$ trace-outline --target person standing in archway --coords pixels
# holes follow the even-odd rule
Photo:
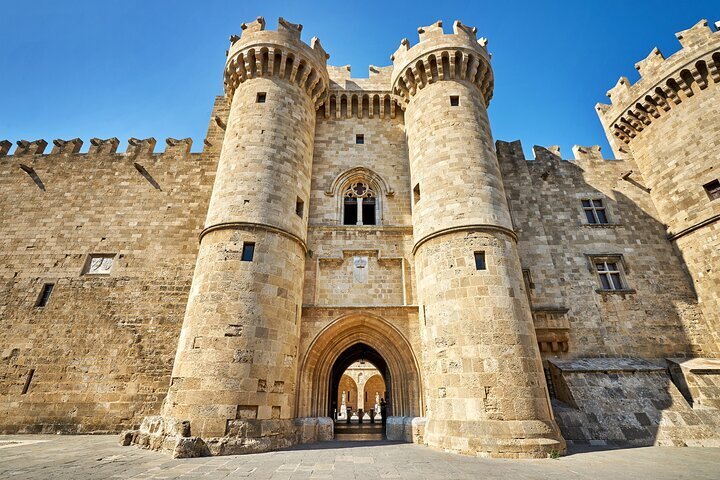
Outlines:
[[[380,406],[381,420],[383,431],[384,433],[386,426],[386,415],[387,411],[385,399],[383,397],[380,401]]]

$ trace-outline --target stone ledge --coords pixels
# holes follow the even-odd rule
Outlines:
[[[563,373],[586,372],[600,372],[604,373],[613,372],[619,372],[630,373],[644,371],[665,371],[666,367],[657,365],[645,360],[632,358],[579,358],[575,359],[548,359],[548,361]]]

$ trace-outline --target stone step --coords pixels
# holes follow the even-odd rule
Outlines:
[[[338,441],[381,441],[385,439],[383,433],[336,433],[333,438]]]

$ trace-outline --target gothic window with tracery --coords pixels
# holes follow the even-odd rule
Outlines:
[[[348,185],[343,194],[343,225],[376,225],[377,220],[376,209],[377,204],[375,193],[365,181],[354,181]]]

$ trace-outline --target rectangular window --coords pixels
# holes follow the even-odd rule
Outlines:
[[[413,190],[413,194],[414,204],[416,204],[420,199],[420,188],[419,184],[420,183],[416,184]]]
[[[301,218],[303,218],[304,212],[304,202],[298,197],[296,201],[296,208],[295,210],[297,215]]]
[[[256,103],[265,103],[266,101],[266,92],[258,92],[256,98]]]
[[[586,199],[581,201],[583,210],[588,224],[609,224],[605,207],[602,199]]]
[[[367,197],[362,199],[362,219],[363,225],[376,225],[376,206],[375,199],[371,197]]]
[[[356,144],[360,145],[364,144],[364,134],[357,134],[356,137]]]
[[[720,180],[716,179],[704,185],[703,186],[708,196],[711,201],[713,200],[720,199]]]
[[[253,260],[255,245],[255,243],[246,242],[243,244],[241,260],[243,261],[250,262]]]
[[[485,253],[484,251],[480,251],[478,252],[474,252],[475,266],[477,271],[478,270],[486,270],[486,264]]]
[[[357,225],[357,198],[347,197],[344,200],[343,225]]]
[[[34,375],[35,369],[30,369],[27,374],[26,376],[26,380],[21,393],[23,395],[27,394],[29,390],[32,379]]]
[[[625,289],[622,279],[620,267],[620,263],[617,261],[600,261],[596,260],[595,265],[596,271],[599,277],[602,290],[621,290]]]
[[[35,306],[38,308],[44,307],[47,305],[54,287],[54,284],[47,283],[49,284],[44,284],[42,288],[39,296]]]
[[[450,96],[450,104],[452,107],[459,106],[459,96]]]

